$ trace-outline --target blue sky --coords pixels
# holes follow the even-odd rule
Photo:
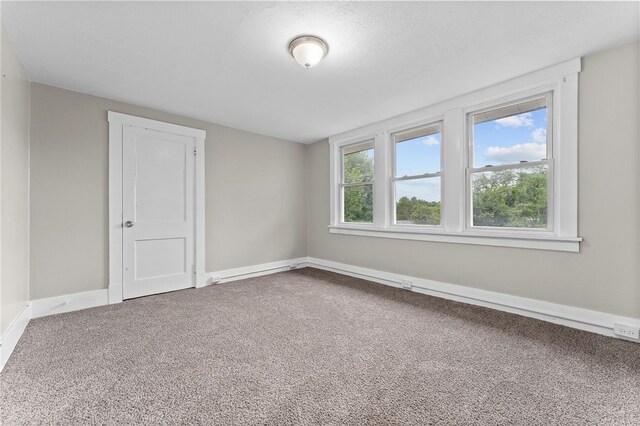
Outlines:
[[[474,126],[474,167],[482,167],[488,165],[495,165],[515,163],[522,161],[536,161],[546,158],[546,107],[538,110],[478,124]]]
[[[474,167],[515,163],[522,161],[537,161],[546,157],[546,108],[538,110],[478,124],[474,126]],[[414,139],[396,144],[397,171],[395,176],[416,175],[440,171],[441,133]],[[414,196],[429,201],[440,201],[440,178],[435,178],[396,182],[396,199],[405,196],[410,198]]]
[[[441,168],[440,162],[441,140],[441,133],[430,135],[417,138],[401,142],[396,144],[396,176],[408,176],[439,172]],[[440,177],[431,178],[407,181],[400,181],[396,183],[396,201],[405,195],[410,198],[415,197],[429,201],[440,201]]]

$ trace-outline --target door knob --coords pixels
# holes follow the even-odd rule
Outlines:
[[[130,221],[126,221],[124,225],[129,228],[133,227],[134,223],[135,222]]]

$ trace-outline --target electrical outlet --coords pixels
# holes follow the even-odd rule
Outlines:
[[[640,328],[638,327],[631,326],[614,323],[614,333],[615,335],[630,339],[639,340],[640,338]]]
[[[401,283],[402,288],[409,289],[413,288],[412,287],[412,281],[406,280],[402,280]]]

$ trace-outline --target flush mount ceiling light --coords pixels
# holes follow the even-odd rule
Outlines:
[[[300,65],[308,69],[320,62],[328,53],[328,46],[323,40],[317,37],[308,35],[298,37],[291,41],[289,45],[289,52]]]

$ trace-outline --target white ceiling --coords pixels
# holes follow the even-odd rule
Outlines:
[[[176,3],[170,2],[114,3],[92,2],[2,2],[2,19],[27,71],[33,81],[144,106],[290,140],[307,143],[460,95],[531,71],[639,38],[639,2],[498,2],[494,3],[420,2],[260,2]],[[325,60],[310,70],[303,69],[288,55],[287,44],[294,36],[309,33],[323,37],[331,48]]]

